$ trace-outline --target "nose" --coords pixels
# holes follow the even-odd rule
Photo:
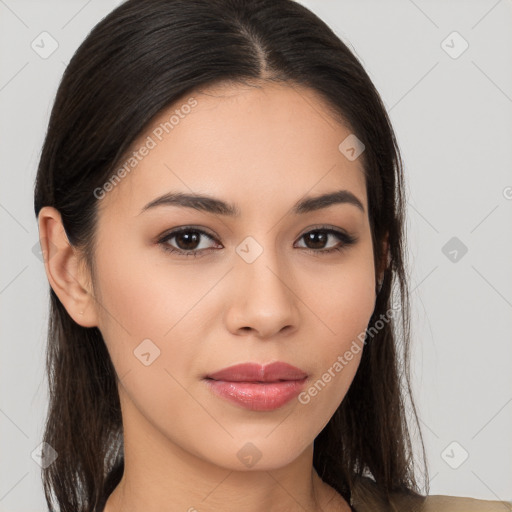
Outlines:
[[[300,319],[298,306],[299,298],[293,288],[293,279],[289,269],[283,271],[284,263],[274,251],[265,250],[252,264],[237,257],[235,267],[231,273],[232,285],[226,317],[226,323],[230,332],[239,335],[246,333],[262,338],[269,338],[282,332],[289,334],[297,329]]]

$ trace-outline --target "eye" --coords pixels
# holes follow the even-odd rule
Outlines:
[[[215,240],[213,236],[200,229],[189,227],[184,227],[175,230],[169,233],[159,240],[158,243],[161,244],[164,250],[171,253],[177,253],[184,256],[196,256],[204,255],[205,252],[209,252],[213,248],[205,248],[199,243],[203,237],[211,241]],[[176,247],[169,244],[171,239],[175,239]]]
[[[311,247],[305,246],[306,251],[322,255],[331,253],[337,251],[342,251],[357,242],[357,238],[342,231],[330,228],[320,228],[309,231],[300,237],[300,240],[304,239]],[[330,237],[339,239],[338,245],[326,249],[322,247],[326,244]]]

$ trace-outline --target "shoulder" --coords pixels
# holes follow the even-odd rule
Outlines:
[[[449,512],[512,512],[512,503],[501,501],[491,501],[462,497],[458,497],[439,495],[433,495],[426,498],[421,512],[440,512],[444,511]]]
[[[383,499],[374,481],[366,477],[357,482],[353,490],[353,507],[358,512],[418,512],[512,512],[512,503],[501,501],[489,501],[470,498],[440,495],[423,496],[413,493],[392,493],[391,498],[391,505],[387,505]]]

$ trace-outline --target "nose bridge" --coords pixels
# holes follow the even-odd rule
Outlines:
[[[254,292],[272,293],[283,294],[287,287],[283,281],[282,270],[284,267],[283,255],[279,255],[275,244],[272,240],[272,236],[267,233],[265,236],[259,234],[257,239],[252,236],[248,236],[237,246],[236,250],[238,257],[237,266],[239,270],[245,277],[242,277],[249,285],[254,287]]]
[[[278,330],[285,326],[294,324],[297,320],[296,313],[295,297],[288,282],[290,273],[283,270],[288,268],[285,259],[279,254],[271,234],[267,233],[266,235],[248,236],[236,247],[237,256],[235,266],[235,276],[236,282],[241,284],[236,289],[232,306],[236,307],[239,327],[251,327],[259,331],[269,332]]]

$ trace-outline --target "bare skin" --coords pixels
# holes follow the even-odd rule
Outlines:
[[[360,350],[327,382],[323,376],[367,327],[375,305],[375,276],[366,189],[361,161],[347,159],[337,147],[352,132],[334,120],[322,100],[312,90],[265,84],[261,89],[244,86],[220,86],[193,94],[198,104],[138,162],[137,166],[99,200],[100,212],[97,229],[96,274],[94,282],[66,238],[58,211],[46,206],[39,215],[41,244],[52,243],[45,265],[50,284],[73,319],[82,326],[100,328],[117,373],[124,428],[125,470],[122,480],[107,501],[105,512],[219,511],[350,511],[348,503],[319,477],[313,467],[313,441],[327,423],[346,394],[360,363]],[[274,411],[252,411],[214,395],[205,384],[204,375],[231,365],[251,361],[261,363],[283,361],[303,369],[308,375],[306,390],[323,378],[324,386],[305,403],[294,399]],[[238,206],[241,216],[233,217],[175,205],[160,206],[140,212],[147,203],[169,191],[207,194]],[[297,200],[346,189],[360,201],[363,209],[346,202],[304,213],[290,212]],[[159,243],[172,229],[190,225],[213,236],[200,235],[194,257],[165,251],[163,246],[186,250],[178,236]],[[340,251],[320,254],[327,249],[342,245],[344,241],[329,233],[323,245],[307,243],[305,234],[324,228],[347,232],[358,239]],[[160,114],[134,145],[135,151],[176,108],[178,104]],[[147,366],[133,353],[147,338],[152,359],[158,349],[158,356]],[[259,453],[260,459],[250,467],[241,462],[240,454],[245,448]],[[240,246],[253,255],[258,245],[263,251],[249,264],[236,249]],[[250,235],[257,245],[242,245]]]

